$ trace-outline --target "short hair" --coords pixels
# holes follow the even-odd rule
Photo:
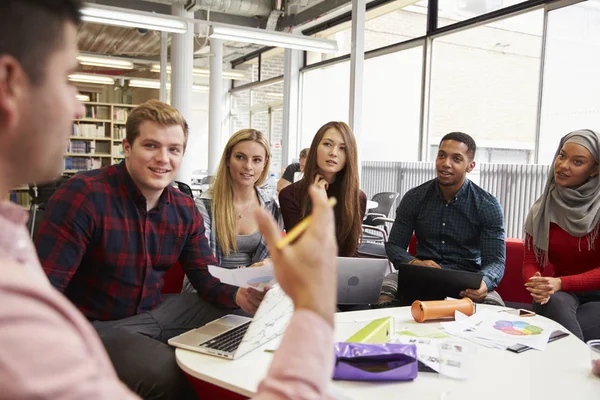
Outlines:
[[[467,146],[467,154],[470,156],[471,160],[474,159],[476,152],[476,144],[473,138],[469,135],[465,133],[461,132],[452,132],[447,134],[442,138],[440,142],[441,147],[442,142],[448,140],[452,140],[463,143]]]
[[[299,156],[300,159],[305,158],[308,156],[308,153],[310,149],[309,148],[305,148],[300,151]]]
[[[55,51],[63,45],[64,24],[69,21],[78,25],[81,19],[80,12],[82,0],[0,0],[0,55],[9,55],[17,59],[32,83],[37,85],[44,81],[48,58]]]
[[[140,134],[140,126],[143,121],[151,121],[164,126],[178,125],[182,127],[184,135],[184,149],[187,143],[189,127],[183,116],[178,110],[171,106],[158,100],[150,100],[133,109],[129,114],[126,123],[126,139],[131,146]]]

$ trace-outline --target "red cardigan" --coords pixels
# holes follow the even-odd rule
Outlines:
[[[562,291],[569,292],[584,292],[600,289],[600,237],[596,238],[593,249],[589,249],[588,242],[585,237],[579,238],[572,236],[556,224],[550,224],[548,261],[553,265],[555,277],[561,277]],[[524,263],[522,272],[523,278],[526,282],[536,272],[543,274],[541,267],[536,261],[530,236],[528,234],[525,243],[525,252]]]

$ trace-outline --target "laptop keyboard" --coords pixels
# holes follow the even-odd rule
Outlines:
[[[250,321],[231,330],[219,335],[208,341],[200,344],[201,347],[205,347],[221,351],[228,352],[232,352],[237,349],[250,325]]]

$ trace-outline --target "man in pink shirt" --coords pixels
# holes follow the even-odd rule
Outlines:
[[[94,329],[75,307],[50,285],[42,269],[25,226],[27,215],[21,207],[0,199],[0,339],[0,384],[3,398],[34,399],[127,399],[137,398],[118,378]],[[75,99],[76,91],[67,76],[77,70],[77,28],[80,0],[0,0],[0,172],[0,198],[5,199],[10,189],[25,183],[48,181],[59,175],[62,169],[62,155],[72,128],[72,120],[83,115],[82,105]],[[297,311],[257,395],[259,399],[324,399],[333,367],[333,313],[335,309],[335,258],[337,247],[335,241],[333,215],[325,200],[312,191],[313,212],[319,226],[311,226],[299,241],[281,250],[276,250],[274,244],[279,237],[277,225],[263,211],[258,213],[260,228],[270,248],[279,282],[294,302]]]

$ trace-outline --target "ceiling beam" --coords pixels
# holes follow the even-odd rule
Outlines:
[[[277,26],[277,30],[287,30],[290,26],[294,27],[313,20],[317,18],[325,15],[341,7],[351,3],[351,0],[329,0],[327,1],[323,1],[297,14],[291,15],[287,15],[279,19]]]
[[[170,5],[160,3],[137,0],[103,0],[89,1],[86,2],[116,7],[141,11],[152,12],[169,15],[172,14]],[[259,27],[264,28],[266,25],[267,17],[259,17],[261,18],[239,16],[215,12],[210,12],[210,21],[220,23],[251,27]],[[194,18],[200,20],[207,20],[207,11],[203,10],[199,10],[194,14]]]

